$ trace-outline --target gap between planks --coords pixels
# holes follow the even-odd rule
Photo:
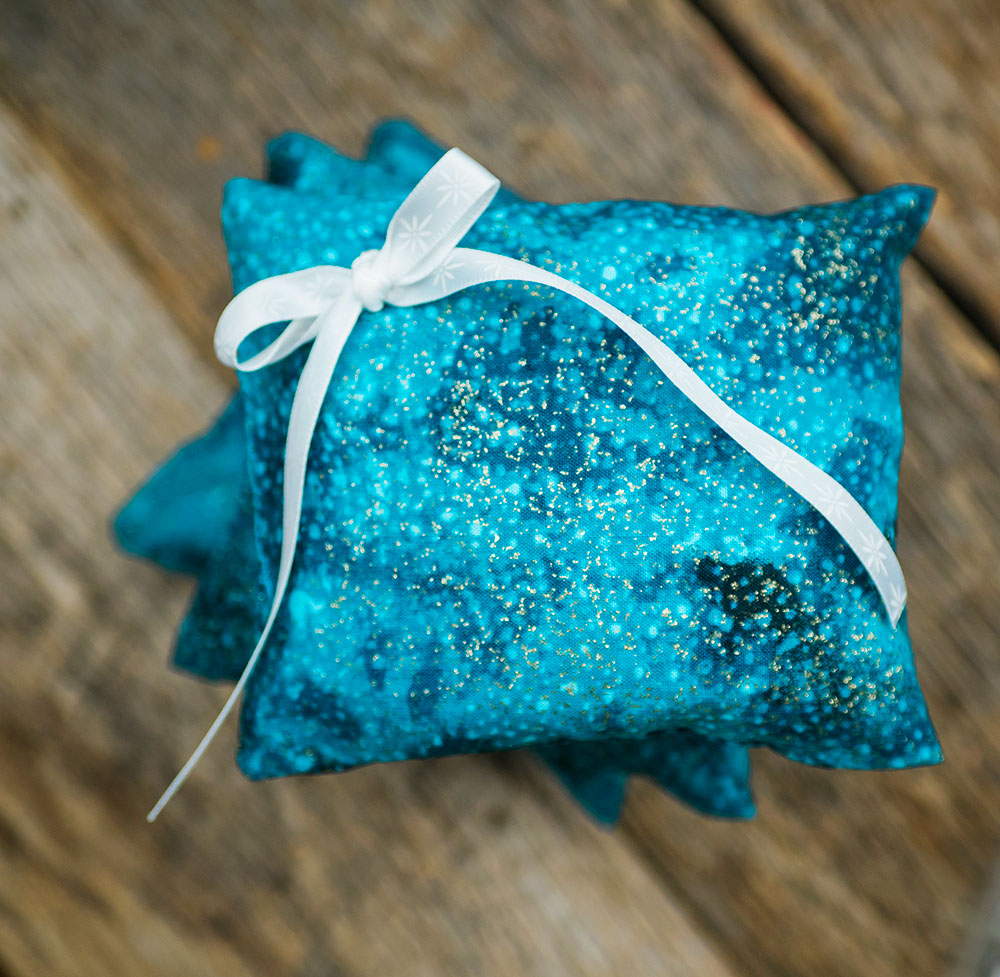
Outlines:
[[[859,195],[872,191],[865,184],[862,165],[855,165],[847,154],[838,151],[836,142],[816,117],[799,107],[786,93],[785,88],[768,69],[766,58],[753,46],[752,42],[729,24],[703,0],[685,0],[714,33],[784,115],[789,123],[812,147],[815,153],[837,172],[854,193]],[[994,318],[988,305],[971,285],[967,285],[935,257],[923,240],[918,242],[909,259],[920,267],[955,309],[984,340],[1000,355],[1000,333],[993,324]]]

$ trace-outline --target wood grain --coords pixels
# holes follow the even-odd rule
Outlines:
[[[900,536],[918,663],[948,759],[942,768],[894,775],[811,771],[763,754],[757,759],[761,817],[752,825],[715,824],[689,814],[650,789],[635,789],[619,836],[591,832],[537,769],[521,760],[410,765],[404,773],[366,771],[317,783],[241,788],[223,757],[183,800],[188,817],[154,853],[133,851],[130,872],[143,883],[158,857],[166,919],[182,911],[186,939],[217,940],[216,954],[245,943],[281,967],[366,973],[407,964],[453,972],[494,955],[494,973],[558,971],[557,957],[581,971],[662,973],[647,940],[662,910],[694,957],[679,956],[675,973],[707,953],[664,890],[740,975],[939,975],[955,956],[964,923],[1000,847],[1000,583],[1000,444],[1000,361],[927,274],[914,265],[906,273],[905,405],[908,439],[903,468]],[[440,2],[432,9],[375,0],[348,6],[178,3],[147,10],[119,0],[102,4],[100,16],[68,0],[16,1],[0,41],[0,88],[43,141],[86,208],[132,257],[202,352],[226,290],[214,210],[222,177],[255,170],[263,136],[297,125],[356,150],[369,124],[384,114],[409,114],[444,142],[458,143],[529,193],[552,199],[640,195],[768,209],[848,195],[852,184],[922,177],[923,156],[914,150],[911,170],[890,173],[886,157],[858,157],[857,170],[841,170],[780,107],[710,22],[684,0],[648,4]],[[43,647],[71,648],[89,693],[69,692],[70,700],[125,736],[134,757],[116,760],[115,782],[131,815],[143,802],[122,785],[155,756],[161,766],[141,774],[149,795],[182,754],[181,740],[211,715],[209,701],[111,653],[118,642],[161,643],[181,599],[152,577],[121,570],[125,599],[99,587],[112,556],[65,551],[66,530],[50,513],[79,509],[81,488],[47,498],[19,495],[26,512],[3,527],[67,600],[64,629]],[[115,453],[112,470],[138,472],[176,436],[122,438],[97,414],[91,427],[53,447],[47,467],[58,472],[76,452]],[[163,381],[123,362],[132,401],[107,400],[108,418],[128,409],[146,424],[162,414]],[[956,235],[928,245],[959,264],[974,206],[964,216],[939,207],[930,226],[951,222]],[[10,599],[27,634],[43,606],[22,584]],[[938,30],[920,6],[906,5],[910,33]],[[360,945],[352,927],[379,933],[389,925],[385,946]],[[279,913],[281,939],[257,932],[267,913]],[[110,802],[96,789],[88,799],[98,825]],[[138,701],[127,708],[103,696],[105,683]],[[416,908],[392,896],[400,885],[414,885]],[[871,122],[887,143],[903,139],[887,122]],[[921,61],[897,68],[916,89]],[[165,737],[163,716],[177,710],[177,736]],[[175,345],[168,325],[141,333]],[[420,954],[401,931],[412,926],[423,941]],[[520,927],[524,943],[508,944],[499,934]],[[80,761],[87,777],[99,777],[93,757]],[[16,657],[38,657],[34,636]],[[217,921],[214,936],[196,926],[203,917]],[[90,65],[91,84],[79,85],[81,65]],[[466,876],[490,885],[490,902]],[[194,812],[195,842],[183,834]],[[282,901],[309,884],[291,908]],[[901,113],[920,119],[920,102]],[[622,859],[622,843],[642,858]]]
[[[891,182],[916,181],[938,186],[941,192],[934,221],[919,246],[920,256],[995,342],[1000,342],[1000,278],[996,273],[996,259],[1000,251],[1000,181],[997,177],[997,158],[1000,151],[1000,74],[997,69],[997,51],[1000,46],[1000,5],[991,0],[697,0],[801,124],[809,138],[816,140],[858,187],[869,190]]]
[[[216,749],[170,811],[152,828],[144,823],[145,811],[218,707],[221,692],[166,671],[163,661],[188,588],[115,552],[107,538],[107,515],[155,460],[220,404],[224,388],[192,354],[163,308],[117,249],[92,227],[40,161],[28,136],[0,115],[0,357],[4,365],[0,412],[4,420],[0,545],[3,682],[0,691],[0,971],[5,977],[192,974],[499,975],[660,974],[731,975],[678,909],[655,876],[620,839],[589,826],[557,790],[537,791],[513,763],[473,759],[392,765],[307,781],[252,785],[241,780],[224,748]]]
[[[733,160],[720,181],[716,163],[739,151],[729,132],[740,123],[725,98],[708,120],[700,97],[703,82],[745,98],[746,74],[731,70],[732,56],[682,0],[652,4],[439,0],[431,7],[380,0],[348,4],[173,0],[168,4],[133,3],[128,0],[6,0],[0,32],[0,90],[54,156],[85,206],[130,253],[202,351],[211,353],[211,330],[229,291],[218,225],[219,190],[226,177],[260,173],[263,141],[287,128],[304,128],[349,152],[360,152],[372,123],[385,116],[408,115],[445,145],[459,144],[503,178],[537,197],[554,200],[630,195],[773,209],[801,204],[802,178],[787,186],[781,175],[796,169],[795,158],[762,137],[754,150],[772,161],[775,174],[763,182]],[[755,120],[779,119],[778,109],[759,92],[752,107]],[[686,42],[694,30],[701,42],[697,59]]]

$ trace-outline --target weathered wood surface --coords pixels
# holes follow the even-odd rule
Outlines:
[[[305,783],[242,786],[227,757],[214,754],[163,825],[140,830],[134,819],[211,716],[216,697],[159,668],[183,599],[178,586],[111,554],[99,522],[130,483],[218,398],[220,382],[206,378],[210,330],[227,291],[215,210],[223,177],[257,171],[264,137],[297,126],[356,150],[375,118],[407,113],[445,142],[460,143],[529,193],[550,198],[639,195],[767,208],[847,195],[854,185],[924,178],[967,202],[936,211],[925,257],[941,281],[996,215],[941,139],[924,153],[866,106],[844,100],[845,128],[868,127],[897,152],[848,159],[812,143],[699,11],[681,0],[649,5],[438,3],[433,14],[383,0],[334,9],[322,5],[105,3],[101,17],[67,0],[14,1],[0,35],[0,88],[53,158],[85,209],[132,259],[204,357],[191,359],[150,293],[130,307],[111,294],[136,276],[117,258],[92,298],[59,308],[71,319],[78,304],[134,346],[148,340],[159,354],[143,364],[135,347],[114,353],[120,374],[79,364],[87,328],[37,335],[20,320],[17,384],[0,387],[15,460],[34,467],[11,476],[1,534],[18,569],[2,596],[13,636],[3,646],[11,676],[1,713],[18,816],[5,815],[17,887],[55,901],[50,921],[84,927],[88,962],[47,971],[90,974],[124,944],[122,972],[175,972],[202,956],[216,973],[279,972],[683,973],[695,970],[762,975],[939,975],[955,956],[969,912],[1000,850],[1000,491],[1000,358],[918,265],[907,270],[905,403],[908,439],[903,468],[900,537],[919,667],[948,759],[935,770],[886,775],[815,772],[765,755],[757,757],[761,817],[751,826],[718,825],[688,813],[650,789],[635,789],[622,830],[611,837],[589,829],[538,770],[523,759],[416,764]],[[0,924],[18,935],[1,963],[16,975],[38,971],[52,927],[7,914],[25,901],[0,895]],[[896,17],[915,57],[893,67],[913,85],[946,25],[913,4]],[[851,84],[850,33],[829,37],[830,97]],[[984,95],[950,108],[974,130]],[[993,302],[975,281],[960,293]],[[39,412],[59,436],[40,437]]]
[[[163,662],[187,587],[115,554],[107,536],[107,515],[137,477],[220,402],[223,385],[193,356],[169,317],[118,250],[96,231],[43,167],[27,137],[0,117],[0,360],[4,365],[0,412],[5,421],[1,542],[4,681],[0,685],[0,972],[7,977],[46,975],[274,974],[415,975],[657,973],[667,960],[674,974],[727,977],[731,974],[624,840],[590,827],[558,791],[534,788],[516,767],[469,759],[373,768],[344,776],[256,787],[241,781],[224,749],[216,751],[169,818],[149,828],[143,814],[219,702],[221,692],[167,672]]]
[[[1000,281],[996,262],[1000,251],[1000,184],[997,161],[1000,154],[1000,73],[996,67],[1000,44],[1000,4],[992,0],[696,0],[801,125],[856,185],[866,190],[903,179],[928,183],[942,190],[933,222],[919,245],[919,255],[994,341],[1000,340]]]

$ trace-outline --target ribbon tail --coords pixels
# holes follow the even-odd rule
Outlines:
[[[342,349],[362,309],[352,294],[344,292],[317,324],[318,334],[299,378],[290,414],[285,446],[282,539],[278,573],[271,605],[263,630],[239,679],[219,713],[199,744],[147,816],[147,822],[153,822],[187,779],[236,705],[263,651],[279,612],[290,578],[297,543],[310,444],[329,385]]]
[[[892,625],[897,627],[906,602],[906,589],[902,571],[893,548],[866,511],[841,484],[786,445],[753,424],[728,405],[684,361],[649,330],[599,296],[566,279],[531,264],[502,255],[457,247],[452,254],[457,270],[444,288],[430,280],[401,289],[396,301],[409,303],[426,302],[468,286],[493,281],[526,281],[549,286],[575,298],[608,318],[640,347],[678,390],[760,463],[817,510],[855,553],[878,591]]]

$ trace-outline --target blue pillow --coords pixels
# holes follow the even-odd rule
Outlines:
[[[268,588],[260,581],[249,495],[246,486],[241,396],[236,396],[215,427],[202,439],[187,446],[149,481],[122,513],[115,525],[122,543],[128,550],[157,559],[163,549],[160,539],[168,534],[175,548],[191,555],[181,568],[201,575],[194,606],[182,626],[175,653],[175,664],[206,678],[234,679],[241,673],[266,613]],[[587,808],[600,820],[614,821],[620,807],[628,773],[647,774],[696,809],[719,816],[748,817],[754,813],[748,786],[748,756],[739,745],[680,731],[653,735],[645,743],[622,741],[592,744],[556,744],[540,751]],[[274,141],[269,148],[270,180],[320,192],[397,176],[404,190],[441,155],[441,150],[404,122],[388,122],[376,129],[368,157],[377,167],[350,160],[311,138],[293,133]],[[228,501],[228,512],[213,511],[212,533],[206,532],[196,501],[185,490],[188,485]],[[501,190],[500,199],[513,199]]]
[[[825,520],[696,410],[620,332],[561,293],[518,283],[478,286],[436,303],[363,314],[342,354],[313,439],[295,569],[276,629],[249,683],[241,714],[240,766],[252,778],[328,770],[415,756],[594,740],[636,740],[683,729],[736,744],[765,745],[802,762],[852,768],[903,767],[940,761],[939,749],[914,672],[905,617],[894,627],[858,559]],[[899,186],[866,197],[773,215],[635,201],[556,206],[512,200],[490,208],[462,243],[553,267],[620,307],[669,343],[730,405],[839,480],[894,542],[901,421],[898,398],[900,301],[898,269],[925,222],[934,194],[927,187]],[[246,180],[228,186],[223,217],[237,291],[262,278],[317,264],[349,264],[358,253],[378,246],[405,191],[373,183],[322,196]],[[281,463],[290,402],[305,350],[280,364],[239,378],[247,415],[248,461],[263,585],[274,579],[280,538]]]
[[[155,562],[168,570],[189,574],[199,574],[204,571],[211,554],[225,544],[235,512],[240,483],[245,473],[245,458],[242,402],[237,394],[214,425],[206,432],[184,445],[148,479],[116,516],[113,529],[124,550]]]

